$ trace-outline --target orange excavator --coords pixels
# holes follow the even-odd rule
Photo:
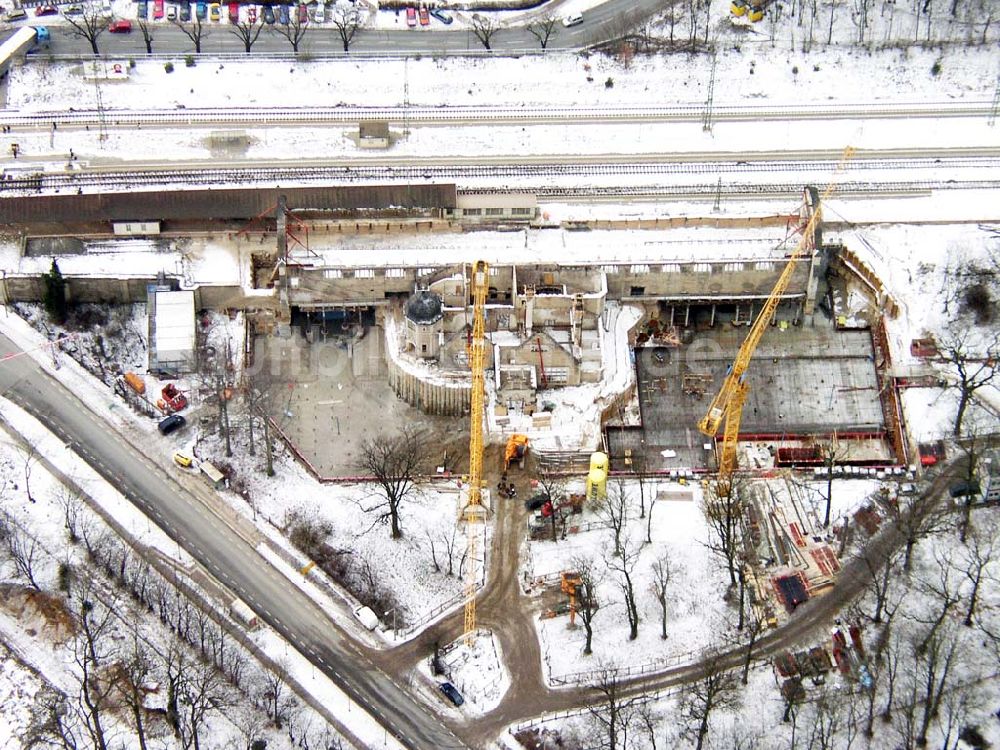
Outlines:
[[[521,434],[512,434],[508,440],[506,445],[504,457],[504,473],[508,470],[512,462],[517,461],[519,465],[523,470],[529,442],[528,436]]]

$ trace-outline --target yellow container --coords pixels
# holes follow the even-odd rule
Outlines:
[[[595,452],[591,454],[590,461],[590,470],[598,469],[603,471],[606,475],[609,471],[609,458],[604,452]]]
[[[607,472],[598,468],[593,468],[588,474],[586,492],[588,500],[595,501],[603,499],[606,495]]]

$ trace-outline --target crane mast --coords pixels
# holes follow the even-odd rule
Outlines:
[[[821,206],[833,193],[835,185],[832,179],[820,198],[814,200],[814,195],[808,188],[805,192],[805,207],[809,217],[803,228],[798,242],[739,350],[728,371],[721,387],[711,403],[705,415],[698,423],[699,430],[707,436],[715,437],[721,424],[725,421],[723,441],[719,456],[719,475],[721,480],[728,482],[736,468],[736,448],[743,407],[750,387],[745,381],[746,371],[759,343],[771,321],[782,298],[787,290],[796,267],[796,262],[814,249],[814,238],[817,227],[821,221]],[[847,146],[834,174],[841,172],[856,150]]]
[[[472,268],[471,287],[473,306],[472,336],[469,345],[469,362],[471,374],[469,461],[467,501],[463,512],[467,534],[467,556],[468,564],[465,585],[465,608],[464,637],[466,645],[472,645],[476,628],[476,587],[478,571],[478,522],[481,518],[482,506],[483,425],[485,406],[485,305],[489,284],[488,264],[484,261],[476,261]]]

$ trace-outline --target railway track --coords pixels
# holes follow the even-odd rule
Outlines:
[[[129,169],[90,166],[74,171],[8,170],[0,184],[0,195],[18,195],[72,191],[79,192],[135,190],[192,186],[216,186],[342,184],[362,182],[405,182],[456,181],[473,191],[475,181],[511,180],[499,190],[506,192],[531,192],[546,198],[613,195],[624,196],[759,196],[786,195],[799,189],[803,181],[779,179],[779,175],[828,175],[836,159],[796,161],[696,161],[698,155],[664,155],[664,161],[628,162],[629,156],[597,157],[600,161],[588,161],[586,157],[574,156],[572,162],[561,162],[549,156],[542,160],[523,159],[521,163],[487,163],[459,160],[450,164],[397,160],[398,166],[366,163],[342,165],[300,163],[269,166],[242,166],[203,168],[195,164],[158,168],[154,165],[136,165]],[[984,157],[855,159],[837,191],[842,195],[862,195],[888,191],[907,194],[954,188],[994,189],[1000,186],[1000,154]],[[676,181],[682,175],[713,177],[712,183],[685,183]],[[744,174],[771,174],[773,179],[749,181],[738,177]],[[973,170],[960,179],[943,177],[961,170]],[[560,180],[591,180],[591,184],[558,184]],[[909,180],[890,172],[918,173]],[[724,173],[732,177],[719,187],[717,178]],[[854,174],[869,172],[871,179],[857,179]],[[690,156],[690,161],[670,160]]]
[[[63,128],[101,127],[105,128],[225,126],[257,127],[279,125],[355,124],[361,121],[384,120],[394,124],[417,125],[451,125],[544,124],[703,121],[707,107],[702,103],[663,106],[585,107],[362,107],[355,106],[321,107],[130,109],[83,109],[28,112],[9,110],[0,114],[0,124],[16,129],[51,129],[53,124]],[[994,109],[991,101],[970,102],[834,103],[734,105],[722,104],[712,106],[712,120],[719,121],[805,120],[988,117]]]

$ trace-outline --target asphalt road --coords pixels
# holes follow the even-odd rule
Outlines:
[[[407,29],[404,14],[398,16],[399,30],[360,30],[350,45],[350,52],[431,54],[442,52],[484,51],[484,47],[470,30],[445,27],[436,20],[427,28]],[[623,13],[645,14],[669,4],[666,0],[610,0],[585,12],[583,24],[568,28],[558,25],[548,45],[549,49],[573,49],[585,47],[615,36]],[[203,54],[244,52],[243,42],[229,30],[229,23],[206,21],[202,47]],[[152,22],[154,52],[160,54],[181,54],[193,52],[194,47],[189,38],[167,21]],[[142,35],[136,27],[131,34],[103,34],[98,42],[101,52],[106,55],[136,57],[147,53]],[[299,50],[306,54],[341,53],[343,49],[341,39],[332,24],[326,23],[323,27],[309,28]],[[490,43],[496,53],[540,49],[539,41],[522,26],[500,29]],[[66,25],[49,25],[52,36],[51,51],[56,54],[90,54],[89,42],[70,33]],[[267,26],[253,48],[253,53],[291,53],[290,42]],[[560,0],[554,0],[538,9],[539,14],[548,12],[560,17]]]
[[[406,747],[424,750],[468,747],[427,709],[410,697],[339,632],[328,616],[257,553],[253,545],[227,525],[192,494],[123,439],[29,357],[21,356],[0,362],[0,393],[38,418],[181,545],[192,556],[247,603],[269,624],[366,710]],[[0,357],[20,351],[11,340],[0,334]],[[115,401],[109,393],[106,403],[92,405],[102,409]],[[149,440],[164,440],[155,435]]]

